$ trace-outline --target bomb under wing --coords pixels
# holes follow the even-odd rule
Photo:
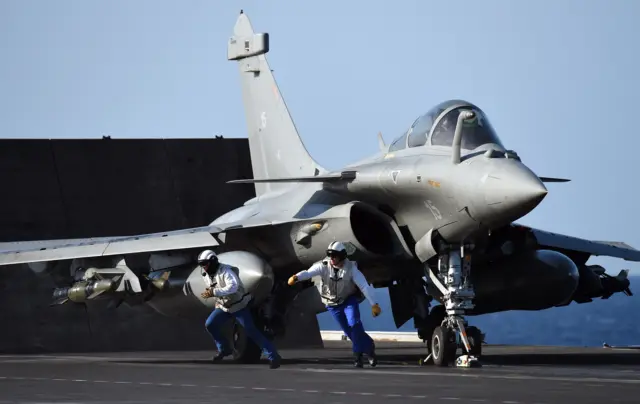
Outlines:
[[[60,305],[69,302],[78,303],[82,303],[100,298],[114,298],[119,295],[137,295],[143,292],[141,287],[139,278],[128,268],[123,260],[119,260],[115,267],[111,268],[98,268],[94,267],[87,269],[80,267],[76,268],[74,272],[74,280],[70,286],[56,288],[53,292],[51,305]]]
[[[117,284],[114,280],[104,279],[103,280],[89,281],[81,281],[74,283],[71,287],[56,288],[53,293],[53,305],[65,304],[68,300],[77,303],[82,303],[96,298],[106,292],[113,291]]]

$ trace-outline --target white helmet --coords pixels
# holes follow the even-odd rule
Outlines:
[[[326,252],[327,256],[337,256],[338,258],[342,260],[346,258],[347,256],[347,250],[345,246],[342,242],[336,241],[334,241],[329,245]]]
[[[216,254],[211,250],[203,250],[199,255],[197,260],[199,265],[210,264],[217,265],[218,263],[218,258]]]

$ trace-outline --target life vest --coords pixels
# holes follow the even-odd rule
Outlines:
[[[329,259],[321,260],[321,264],[324,267],[322,272],[321,279],[322,283],[321,290],[321,296],[323,303],[327,306],[335,306],[344,303],[347,299],[353,295],[357,295],[359,298],[363,297],[359,289],[353,280],[353,262],[345,258],[342,268],[333,268]]]
[[[222,287],[223,288],[227,286],[223,276],[226,271],[233,271],[238,279],[238,288],[236,292],[227,296],[214,297],[216,308],[220,308],[224,311],[232,313],[240,310],[246,307],[250,302],[252,298],[250,293],[246,292],[241,280],[240,280],[238,268],[225,264],[220,263],[217,271],[210,277],[210,281],[218,287]]]

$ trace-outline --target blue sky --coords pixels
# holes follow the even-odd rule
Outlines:
[[[269,61],[308,150],[325,167],[336,168],[377,151],[376,133],[381,130],[387,143],[433,105],[447,99],[460,98],[474,102],[487,113],[506,147],[514,149],[538,175],[572,178],[570,183],[548,185],[550,193],[540,206],[520,222],[548,230],[599,240],[620,240],[640,248],[639,220],[636,212],[637,156],[640,133],[637,128],[638,52],[640,2],[634,0],[476,1],[383,1],[364,0],[315,2],[114,0],[107,1],[45,1],[3,0],[0,4],[0,136],[13,138],[178,137],[247,137],[237,67],[226,59],[226,43],[241,7],[247,13],[256,30],[271,33]],[[615,273],[625,267],[640,273],[640,265],[609,259],[591,259]]]

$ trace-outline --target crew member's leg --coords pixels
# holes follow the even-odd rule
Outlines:
[[[272,369],[280,366],[280,356],[272,343],[255,325],[249,308],[245,308],[234,313],[233,314],[238,321],[242,326],[250,339],[256,343],[264,352],[271,364]]]
[[[359,303],[355,297],[350,297],[345,303],[344,311],[351,333],[353,343],[354,353],[361,354],[366,353],[371,359],[371,365],[376,366],[375,353],[375,346],[373,340],[365,331],[360,318]]]
[[[346,302],[336,306],[328,306],[327,308],[334,318],[338,323],[343,331],[352,342],[352,350],[354,354],[355,359],[354,366],[359,368],[363,367],[362,356],[362,351],[358,351],[361,349],[357,339],[354,335],[354,329],[350,326],[348,316],[346,315],[347,303]]]
[[[210,314],[205,323],[206,330],[210,333],[214,340],[218,350],[218,354],[212,359],[215,361],[219,361],[225,356],[230,355],[232,351],[230,346],[222,331],[222,327],[231,317],[228,313],[218,308]]]
[[[346,318],[344,310],[345,304],[334,306],[327,306],[327,309],[334,318],[339,325],[342,330],[349,339],[353,341],[351,329]]]

